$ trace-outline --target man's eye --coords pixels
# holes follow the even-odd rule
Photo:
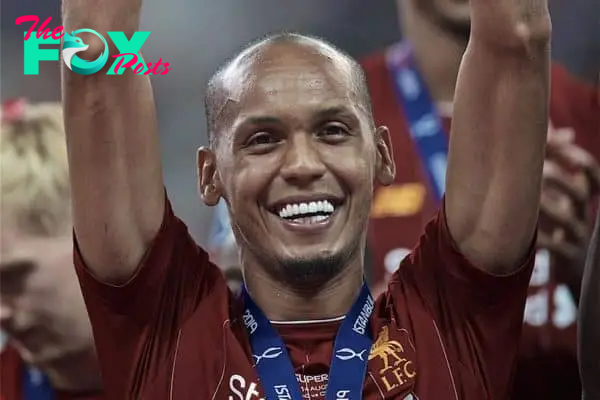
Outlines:
[[[268,145],[277,143],[277,139],[271,134],[266,132],[259,132],[251,137],[249,141],[247,142],[247,146],[255,146]]]
[[[319,136],[322,136],[326,138],[341,138],[347,136],[349,133],[348,129],[344,126],[340,124],[329,124],[322,128],[320,132],[319,131]]]

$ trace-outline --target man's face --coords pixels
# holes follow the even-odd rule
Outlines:
[[[42,365],[53,362],[82,350],[88,350],[92,340],[91,329],[72,263],[72,241],[70,233],[58,238],[48,238],[28,233],[3,218],[0,225],[0,320],[2,330],[7,333],[12,344],[18,349],[26,362],[38,365]]]
[[[309,49],[277,45],[261,53],[259,59],[238,70],[226,80],[230,98],[222,114],[223,120],[216,152],[217,166],[223,193],[229,204],[233,227],[242,250],[242,258],[249,256],[283,279],[297,283],[318,282],[337,274],[359,251],[365,232],[375,178],[383,164],[380,152],[387,147],[369,123],[367,111],[361,103],[347,62],[324,57]]]
[[[468,0],[397,0],[401,8],[405,6],[416,8],[418,12],[424,15],[434,23],[447,32],[467,38],[470,31],[470,9]]]

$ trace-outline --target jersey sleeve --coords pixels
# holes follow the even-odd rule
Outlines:
[[[91,322],[106,393],[117,398],[138,398],[137,389],[150,383],[142,381],[152,379],[153,371],[172,364],[178,335],[182,325],[201,302],[208,296],[228,296],[228,289],[219,269],[209,261],[208,254],[197,246],[184,223],[175,216],[167,199],[165,207],[162,225],[133,277],[125,285],[115,286],[98,281],[85,266],[75,238],[74,262]]]
[[[471,264],[460,252],[454,242],[447,226],[445,213],[442,209],[435,218],[426,226],[424,234],[411,254],[404,259],[392,278],[388,291],[393,297],[395,292],[399,297],[410,298],[423,306],[426,313],[432,316],[446,351],[449,364],[456,375],[460,393],[486,393],[486,399],[508,399],[515,366],[521,331],[528,284],[533,269],[535,252],[533,243],[526,258],[515,272],[504,276],[491,275]]]

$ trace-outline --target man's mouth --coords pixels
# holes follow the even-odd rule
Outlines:
[[[304,225],[325,224],[329,222],[342,204],[342,200],[328,199],[315,199],[310,201],[293,201],[280,203],[276,206],[271,208],[271,212],[276,215],[281,219],[291,224]]]

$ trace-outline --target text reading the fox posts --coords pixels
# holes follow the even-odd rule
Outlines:
[[[40,47],[42,45],[60,45],[61,39],[65,38],[62,45],[62,58],[66,66],[73,71],[82,75],[89,75],[100,71],[108,61],[109,55],[109,46],[104,36],[91,29],[81,29],[69,33],[64,31],[64,27],[58,26],[51,31],[47,26],[53,18],[49,17],[38,27],[39,17],[35,15],[26,15],[17,18],[15,22],[18,26],[29,21],[33,24],[25,34],[24,45],[24,75],[39,75],[39,61],[59,61],[60,57],[59,49]],[[161,57],[157,63],[145,62],[140,53],[140,49],[149,36],[150,32],[135,32],[129,40],[125,35],[122,31],[106,32],[120,53],[112,56],[115,60],[106,75],[121,75],[126,69],[130,68],[138,75],[165,75],[172,69],[167,62],[163,63]],[[98,37],[104,45],[104,49],[99,57],[95,60],[90,61],[79,58],[77,54],[90,48],[78,35],[80,33],[89,33]]]

